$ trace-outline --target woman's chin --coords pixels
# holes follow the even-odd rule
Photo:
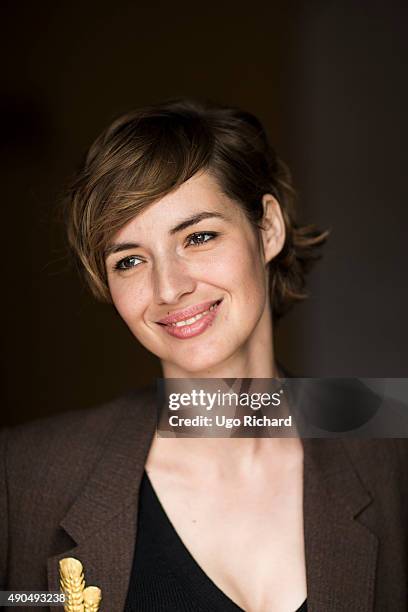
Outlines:
[[[166,377],[186,377],[193,378],[208,377],[208,376],[216,378],[221,376],[220,371],[227,355],[223,360],[221,355],[205,354],[201,351],[190,355],[184,359],[180,359],[176,361],[174,359],[167,361],[163,359],[163,369]]]

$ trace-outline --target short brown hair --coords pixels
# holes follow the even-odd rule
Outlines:
[[[262,195],[271,193],[280,202],[286,229],[286,239],[283,249],[270,263],[271,299],[274,318],[280,318],[294,302],[304,299],[305,274],[318,256],[318,248],[326,240],[327,232],[320,232],[313,225],[302,226],[295,221],[294,192],[288,170],[276,155],[259,120],[250,113],[234,108],[182,99],[136,110],[119,117],[94,142],[72,184],[67,196],[66,217],[69,242],[94,294],[105,301],[110,301],[104,253],[114,234],[145,208],[179,186],[198,172],[207,170],[215,177],[224,193],[239,204],[252,224],[259,229],[263,216]]]

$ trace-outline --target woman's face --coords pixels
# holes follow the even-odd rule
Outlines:
[[[265,345],[265,333],[270,333],[270,318],[266,263],[257,235],[237,203],[223,194],[215,179],[209,173],[202,173],[194,176],[174,191],[153,204],[124,226],[115,236],[108,249],[106,260],[109,287],[115,307],[134,335],[144,347],[160,358],[165,377],[214,376],[227,365],[233,373],[236,364],[246,358],[256,344]]]

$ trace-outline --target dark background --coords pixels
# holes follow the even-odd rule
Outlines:
[[[301,376],[407,377],[408,352],[407,231],[407,85],[406,8],[402,2],[278,2],[238,4],[221,0],[213,3],[170,2],[39,2],[3,3],[1,102],[2,235],[2,421],[10,425],[43,415],[90,406],[108,399],[130,387],[142,386],[161,374],[157,362],[137,344],[111,307],[97,303],[86,293],[68,262],[58,204],[64,187],[89,144],[116,115],[134,107],[184,95],[207,98],[248,109],[261,117],[280,155],[291,167],[299,194],[303,220],[333,229],[324,257],[310,277],[311,300],[296,307],[277,330],[277,354],[288,369]]]

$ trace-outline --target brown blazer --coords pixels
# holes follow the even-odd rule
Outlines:
[[[33,423],[2,433],[2,485],[0,497],[1,589],[38,590],[58,590],[58,559],[73,555],[84,564],[86,582],[101,587],[103,594],[103,611],[122,612],[126,598],[136,536],[138,493],[146,457],[155,428],[154,395],[148,391],[130,394],[98,409],[74,412]],[[304,440],[304,518],[308,603],[308,609],[314,612],[406,612],[408,608],[408,441],[395,439],[377,440],[311,440]]]

